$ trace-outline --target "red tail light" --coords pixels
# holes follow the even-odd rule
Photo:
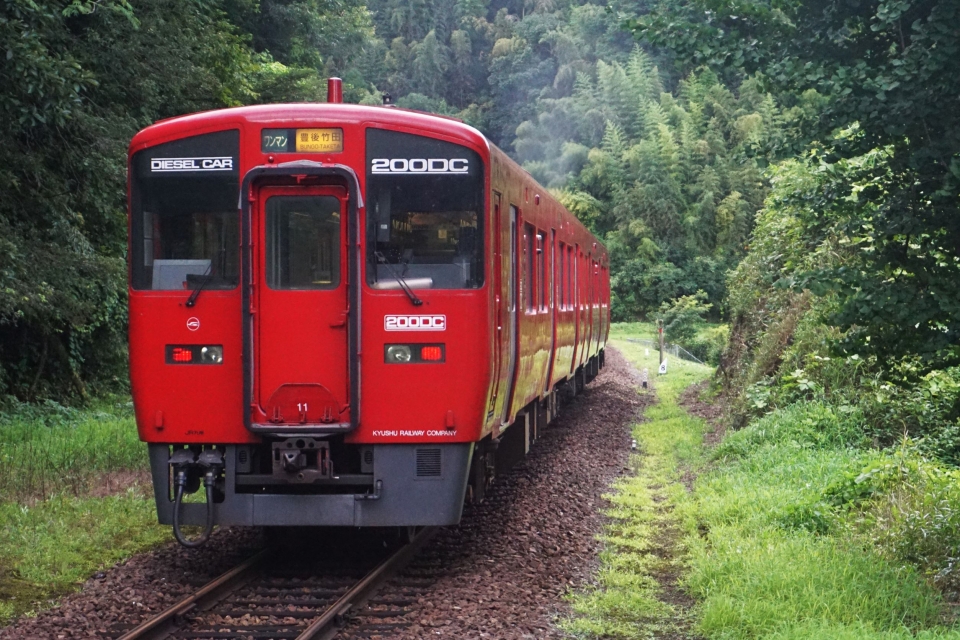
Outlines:
[[[180,363],[191,362],[193,358],[192,350],[188,349],[184,349],[179,347],[174,347],[172,350],[172,361]]]
[[[441,346],[423,346],[421,352],[421,361],[441,361],[443,358],[443,352]]]

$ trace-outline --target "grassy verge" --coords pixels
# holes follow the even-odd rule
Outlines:
[[[895,521],[888,498],[892,484],[870,496],[889,467],[876,461],[889,455],[859,447],[857,433],[843,414],[818,402],[802,402],[771,414],[726,437],[711,455],[716,468],[700,477],[692,503],[702,534],[691,538],[691,571],[686,585],[701,602],[699,628],[710,638],[852,638],[886,640],[914,638],[960,638],[960,633],[944,623],[947,612],[939,593],[915,565],[876,542],[886,527],[876,516],[878,507]]]
[[[573,597],[574,617],[564,623],[566,630],[578,637],[612,637],[631,638],[677,636],[690,626],[688,608],[676,583],[685,566],[685,516],[682,508],[688,501],[684,480],[684,472],[700,459],[704,422],[686,413],[677,403],[680,392],[691,384],[701,381],[711,374],[710,368],[678,360],[668,360],[668,375],[657,377],[658,360],[657,351],[617,339],[614,345],[640,369],[648,368],[659,402],[646,410],[645,421],[632,427],[639,452],[632,458],[633,475],[619,479],[607,497],[612,505],[607,512],[611,519],[603,534],[604,550],[601,555],[601,566],[594,588]],[[617,337],[634,336],[626,332],[619,332]]]
[[[0,625],[17,616],[46,607],[59,596],[71,592],[96,571],[167,540],[169,531],[157,525],[153,501],[143,487],[132,486],[112,495],[104,495],[108,479],[119,474],[133,481],[147,466],[145,445],[139,443],[129,401],[104,400],[91,409],[71,409],[54,404],[9,406],[0,416]]]
[[[924,568],[944,564],[931,561],[957,540],[960,522],[960,474],[943,471],[909,451],[883,452],[867,448],[856,415],[820,402],[802,402],[770,414],[725,437],[714,450],[703,450],[704,423],[677,406],[678,393],[686,386],[709,375],[709,369],[672,362],[667,377],[654,377],[659,403],[647,410],[646,421],[633,427],[640,452],[634,457],[635,475],[620,480],[614,487],[596,587],[573,598],[574,617],[565,623],[567,630],[579,637],[688,637],[693,635],[730,640],[777,639],[960,640],[960,635],[934,582],[947,579]],[[615,343],[637,367],[654,369],[656,354],[632,343]]]
[[[129,398],[102,400],[88,410],[65,407],[52,402],[41,405],[13,404],[0,411],[0,496],[3,502],[26,503],[64,493],[81,496],[106,473],[147,468],[146,448],[139,442]]]

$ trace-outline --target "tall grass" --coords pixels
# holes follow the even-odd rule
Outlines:
[[[147,468],[146,448],[138,439],[132,407],[128,399],[101,400],[91,409],[75,409],[48,402],[42,405],[31,405],[8,402],[0,411],[0,502],[26,502],[46,499],[57,494],[82,495],[104,473],[123,470],[138,470]]]
[[[148,468],[146,448],[139,440],[129,397],[98,399],[93,407],[78,409],[49,402],[35,406],[10,400],[0,406],[0,624],[51,605],[57,597],[76,589],[91,573],[169,539],[166,529],[156,524],[155,508],[148,493],[132,487],[115,495],[88,496],[106,474],[124,471],[142,471]]]
[[[699,627],[706,637],[749,640],[761,638],[837,638],[894,639],[919,637],[960,639],[960,632],[940,625],[946,610],[939,593],[915,563],[907,562],[874,541],[881,534],[869,512],[886,499],[896,467],[885,454],[865,448],[858,430],[859,416],[815,401],[799,403],[773,413],[730,435],[713,451],[714,468],[699,478],[691,505],[699,525],[698,533],[690,538],[691,560],[687,586],[701,602]]]

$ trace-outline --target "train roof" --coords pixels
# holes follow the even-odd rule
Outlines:
[[[162,120],[140,131],[132,140],[130,146],[131,151],[143,145],[149,145],[172,136],[187,134],[192,130],[208,130],[222,124],[283,122],[316,125],[319,119],[353,124],[370,123],[423,130],[468,142],[480,148],[488,149],[494,147],[481,132],[457,119],[423,112],[394,107],[361,105],[344,103],[294,103],[245,106],[207,111]]]

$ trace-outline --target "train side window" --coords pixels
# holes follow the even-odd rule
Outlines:
[[[547,283],[546,272],[546,245],[544,233],[537,232],[537,266],[538,294],[539,310],[545,310],[547,305],[546,294]]]
[[[556,230],[551,228],[549,247],[550,254],[549,257],[549,271],[550,279],[548,288],[549,296],[549,300],[548,307],[552,309],[555,305],[555,291],[554,293],[556,278]]]
[[[576,245],[571,257],[572,258],[573,272],[573,287],[572,291],[574,307],[579,308],[581,302],[580,281],[580,250],[579,245]]]
[[[516,206],[510,204],[510,248],[506,255],[508,255],[510,264],[509,270],[510,286],[508,287],[509,295],[509,302],[508,307],[511,312],[516,311],[517,265],[516,255],[517,247],[517,230],[518,210]]]
[[[535,229],[530,223],[524,223],[524,257],[525,283],[525,307],[527,311],[534,311],[536,307],[535,264],[535,238],[536,234]]]
[[[602,290],[606,291],[609,282],[608,267],[604,266],[601,269],[601,284]],[[602,306],[605,308],[609,305],[605,295],[603,297],[602,302]]]
[[[599,278],[599,263],[595,261],[593,262],[594,284],[594,305],[599,307],[600,276]]]
[[[565,296],[565,267],[564,262],[566,258],[566,244],[560,241],[558,249],[559,256],[556,261],[557,269],[557,307],[561,309],[566,309]]]
[[[592,299],[594,307],[596,307],[598,303],[598,293],[599,289],[598,272],[599,274],[598,264],[596,261],[592,261],[592,269],[591,269],[593,289],[592,290]]]
[[[584,256],[584,282],[586,287],[585,302],[584,306],[589,309],[592,305],[593,300],[592,295],[593,295],[592,286],[593,285],[591,263],[589,256]]]

